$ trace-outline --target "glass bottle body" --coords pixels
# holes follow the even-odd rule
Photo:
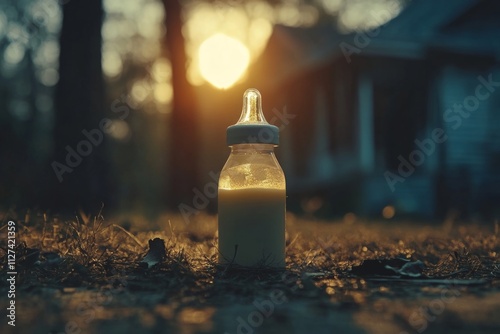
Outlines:
[[[285,224],[286,202],[286,184],[284,174],[274,154],[274,144],[238,144],[231,147],[231,153],[220,174],[218,194],[219,264],[232,263],[243,266],[268,266],[281,268],[285,266]]]

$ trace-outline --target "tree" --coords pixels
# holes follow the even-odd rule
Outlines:
[[[101,28],[103,16],[102,0],[88,0],[86,1],[70,1],[63,6],[63,19],[60,39],[59,80],[55,96],[54,145],[53,158],[49,176],[50,192],[46,199],[46,206],[61,211],[73,211],[78,208],[93,210],[107,200],[107,165],[105,157],[105,136],[99,128],[100,121],[104,119],[104,90],[101,63]],[[94,142],[88,139],[85,133],[94,133]],[[81,143],[85,141],[90,142],[91,146]],[[101,136],[97,135],[94,129],[101,132]]]
[[[166,42],[172,66],[173,103],[172,108],[171,131],[171,151],[170,160],[171,176],[169,196],[171,208],[177,208],[178,203],[191,200],[193,195],[192,188],[198,186],[198,157],[199,141],[196,99],[193,87],[188,82],[186,76],[186,60],[185,43],[182,31],[181,5],[178,1],[170,0],[163,0],[166,13]]]

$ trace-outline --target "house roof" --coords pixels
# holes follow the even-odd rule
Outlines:
[[[466,11],[480,0],[413,0],[403,9],[401,13],[382,27],[379,38],[384,39],[408,41],[423,42],[433,37],[438,29]]]
[[[265,85],[273,86],[293,76],[322,67],[340,57],[344,57],[341,43],[346,43],[359,50],[352,55],[368,56],[379,55],[400,58],[425,58],[429,50],[447,51],[451,53],[493,56],[500,61],[500,0],[412,0],[396,17],[380,27],[378,33],[374,32],[366,45],[358,45],[356,41],[357,33],[341,34],[333,23],[307,28],[290,27],[275,25],[265,50],[260,59],[253,66],[256,76],[265,81]],[[272,77],[268,74],[272,70]]]
[[[380,33],[373,40],[367,49],[369,54],[401,55],[401,46],[408,51],[405,55],[409,57],[423,57],[428,49],[446,50],[451,52],[467,54],[490,55],[500,58],[500,0],[413,0],[398,16],[380,28]]]

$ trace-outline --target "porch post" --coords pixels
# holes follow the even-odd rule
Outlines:
[[[359,123],[358,127],[359,131],[358,136],[358,145],[359,159],[361,170],[365,173],[369,173],[373,171],[375,162],[374,141],[373,105],[373,83],[371,78],[365,74],[361,74],[359,78],[358,95],[358,109]]]

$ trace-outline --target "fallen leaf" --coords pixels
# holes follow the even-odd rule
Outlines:
[[[146,267],[149,268],[161,262],[165,259],[166,255],[165,243],[163,239],[159,238],[154,239],[149,241],[149,251],[140,262],[142,264],[146,264]]]

